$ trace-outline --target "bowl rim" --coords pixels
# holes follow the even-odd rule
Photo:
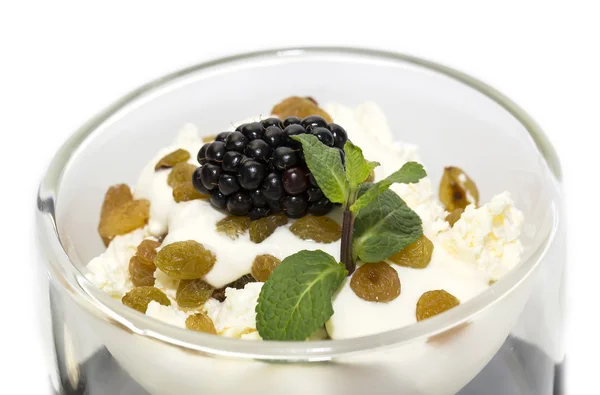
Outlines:
[[[37,227],[40,246],[48,263],[48,273],[54,284],[60,284],[79,305],[94,316],[129,333],[147,337],[188,351],[192,350],[207,354],[249,359],[299,361],[317,361],[395,346],[432,336],[464,323],[509,295],[524,282],[539,265],[556,236],[561,212],[558,186],[561,179],[561,168],[556,152],[542,130],[528,114],[510,99],[492,87],[464,73],[437,63],[409,55],[373,49],[348,47],[286,47],[238,54],[200,63],[163,76],[145,84],[127,94],[90,119],[73,134],[56,153],[40,186],[37,203]],[[238,62],[249,63],[271,58],[292,60],[315,55],[341,55],[366,59],[370,58],[406,64],[449,77],[481,93],[505,109],[527,130],[547,164],[558,192],[550,205],[553,216],[552,229],[529,258],[484,292],[444,314],[400,328],[372,335],[349,339],[303,342],[255,342],[204,334],[175,327],[128,308],[93,286],[70,259],[62,245],[55,220],[56,197],[63,174],[76,151],[94,131],[117,116],[171,84],[208,71]]]

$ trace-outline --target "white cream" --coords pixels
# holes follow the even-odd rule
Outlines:
[[[176,203],[173,198],[172,194],[173,190],[167,183],[168,174],[170,173],[170,169],[165,169],[156,171],[155,167],[158,161],[168,154],[178,149],[185,149],[190,153],[191,157],[188,163],[198,166],[197,158],[197,154],[203,143],[201,139],[198,135],[198,129],[192,124],[187,123],[183,126],[178,135],[173,145],[161,149],[149,163],[144,167],[134,190],[134,196],[137,200],[142,198],[147,199],[151,202],[150,210],[149,231],[152,235],[159,237],[167,232],[168,215]]]
[[[176,293],[180,280],[174,279],[165,273],[164,273],[158,269],[154,272],[155,282],[154,286],[165,293],[172,301],[175,301]]]
[[[163,242],[163,246],[177,241],[194,240],[202,244],[216,255],[216,263],[208,274],[204,277],[205,281],[217,288],[224,286],[246,274],[250,273],[253,260],[257,255],[270,254],[282,260],[286,257],[304,249],[312,250],[320,249],[335,256],[339,256],[339,243],[323,244],[308,240],[303,240],[294,235],[289,229],[291,222],[287,225],[280,227],[262,243],[257,244],[251,241],[248,232],[234,241],[229,236],[216,232],[216,223],[225,217],[225,214],[214,209],[209,202],[201,200],[195,200],[175,205],[169,217],[169,226],[170,232]]]
[[[120,298],[133,287],[130,277],[128,268],[130,259],[136,254],[137,247],[144,239],[148,237],[148,228],[145,227],[124,235],[116,236],[102,254],[92,259],[87,266],[89,271],[87,276],[90,281],[105,292],[115,298]]]
[[[186,328],[185,322],[188,316],[193,313],[181,311],[174,306],[166,306],[162,305],[155,301],[151,301],[147,308],[146,315],[152,317],[169,324],[182,328]]]
[[[417,301],[423,293],[432,290],[443,289],[452,294],[463,302],[477,295],[488,287],[488,281],[485,275],[479,272],[448,255],[444,249],[436,245],[430,264],[424,269],[414,269],[391,264],[398,274],[401,284],[401,295],[389,303],[368,302],[358,297],[350,287],[350,278],[347,279],[333,300],[334,314],[326,325],[329,336],[333,339],[340,339],[358,337],[387,331],[411,324],[416,322],[416,309]]]

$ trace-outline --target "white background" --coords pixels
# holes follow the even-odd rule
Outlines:
[[[528,111],[547,132],[562,158],[568,202],[569,245],[567,343],[570,394],[595,393],[600,336],[594,322],[599,310],[598,288],[600,276],[598,252],[598,187],[600,164],[598,145],[600,103],[599,16],[593,2],[472,1],[396,2],[394,7],[372,0],[362,3],[317,1],[261,1],[192,3],[143,1],[139,2],[2,2],[0,6],[0,131],[1,231],[0,334],[0,394],[45,394],[48,386],[34,301],[33,265],[35,192],[45,167],[60,144],[90,116],[133,88],[154,77],[191,64],[230,53],[270,47],[301,45],[333,45],[364,46],[399,51],[431,59],[468,72],[503,91]]]

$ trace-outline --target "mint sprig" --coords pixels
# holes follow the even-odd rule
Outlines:
[[[304,250],[285,258],[282,262],[273,272],[262,288],[256,309],[256,323],[259,333],[264,340],[292,340],[301,341],[305,340],[323,325],[333,314],[332,297],[347,276],[347,270],[330,255],[320,250],[314,251]]]
[[[350,208],[352,212],[357,213],[371,203],[381,194],[389,188],[394,183],[415,183],[427,175],[422,165],[416,162],[407,162],[398,170],[383,180],[374,184],[352,204]]]
[[[373,169],[380,165],[380,162],[369,161],[365,160],[361,149],[348,140],[344,147],[346,158],[346,179],[348,180],[350,189],[356,189],[366,180]]]
[[[356,266],[356,258],[366,262],[377,262],[388,258],[415,241],[422,235],[422,224],[418,215],[411,210],[401,198],[388,188],[394,183],[409,183],[416,182],[427,174],[422,166],[415,162],[408,162],[400,169],[382,181],[372,184],[364,183],[371,172],[380,163],[367,161],[364,157],[361,149],[350,142],[346,143],[344,149],[346,164],[345,169],[338,149],[325,146],[314,135],[305,134],[291,137],[301,143],[307,165],[326,197],[334,203],[341,203],[344,209],[339,263],[331,256],[322,251],[301,251],[286,258],[273,272],[262,288],[256,308],[257,330],[264,340],[305,340],[324,324],[333,315],[332,298],[348,274],[352,274]]]
[[[346,158],[346,168],[344,169],[341,158],[337,149],[329,147],[319,141],[318,137],[308,134],[303,134],[291,137],[301,143],[307,165],[326,197],[334,203],[342,203],[344,208],[340,256],[350,275],[355,270],[358,251],[352,251],[356,247],[363,246],[364,240],[358,245],[353,244],[354,226],[357,215],[371,204],[394,183],[414,183],[427,175],[423,166],[415,162],[408,162],[400,169],[381,181],[374,184],[358,198],[359,189],[370,173],[380,163],[367,161],[364,157],[361,149],[349,141],[344,145],[344,151]],[[390,209],[408,212],[404,217],[413,219],[418,216],[400,200]],[[388,237],[386,232],[379,234],[375,229],[368,234],[376,239]],[[406,232],[412,236],[414,229],[407,227]],[[389,243],[393,250],[394,243]],[[395,250],[388,257],[399,251]],[[387,253],[387,249],[381,253]]]
[[[422,234],[422,222],[419,216],[407,206],[405,202],[394,192],[387,190],[374,198],[372,202],[359,212],[355,222],[354,231],[353,253],[363,262],[378,262],[388,258],[419,239]],[[369,188],[363,197],[374,188],[376,184]]]

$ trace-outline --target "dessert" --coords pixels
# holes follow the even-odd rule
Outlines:
[[[274,106],[271,117],[243,122],[233,130],[214,135],[214,142],[200,137],[194,125],[185,125],[172,145],[161,150],[146,166],[133,190],[123,184],[108,189],[98,230],[108,249],[88,264],[90,280],[107,293],[140,312],[179,327],[241,339],[291,340],[352,338],[377,333],[409,325],[441,313],[479,294],[517,265],[523,249],[519,239],[524,217],[514,206],[508,191],[495,196],[487,203],[480,205],[476,182],[458,167],[448,166],[444,172],[437,192],[420,164],[417,146],[394,141],[383,112],[373,103],[363,103],[354,110],[337,103],[321,106],[311,98],[291,97]]]

